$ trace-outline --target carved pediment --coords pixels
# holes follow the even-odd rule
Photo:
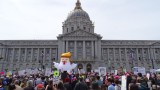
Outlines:
[[[155,46],[160,46],[160,42],[156,42],[151,45]]]

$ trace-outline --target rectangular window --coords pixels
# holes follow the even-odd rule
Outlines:
[[[74,31],[74,27],[71,27],[71,31]]]

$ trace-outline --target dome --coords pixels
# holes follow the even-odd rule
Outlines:
[[[69,14],[67,18],[68,19],[77,17],[81,17],[86,19],[90,19],[88,13],[81,9],[78,9],[74,10],[70,13]]]
[[[79,0],[77,0],[75,9],[69,13],[68,18],[67,16],[67,20],[73,18],[77,17],[81,17],[86,19],[90,19],[88,13],[81,8],[81,4]]]

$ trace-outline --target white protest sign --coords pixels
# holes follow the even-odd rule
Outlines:
[[[125,75],[121,77],[122,79],[121,78],[122,83],[121,86],[121,90],[126,90],[126,76]]]
[[[25,71],[27,76],[29,76],[31,71],[31,69],[26,69]]]
[[[58,84],[60,81],[60,77],[54,77],[53,80],[54,84]]]
[[[106,76],[106,67],[99,67],[99,76]]]
[[[97,69],[93,70],[96,72],[94,73],[99,73],[99,70]]]
[[[156,69],[150,69],[150,73],[156,73]]]
[[[36,74],[40,73],[38,72],[40,71],[36,68],[37,69],[34,69],[33,73]]]
[[[22,71],[18,71],[18,73],[21,77],[21,75],[25,75],[25,70],[20,70]]]
[[[141,75],[146,75],[146,72],[144,67],[139,67],[138,72],[141,73],[143,74]]]
[[[46,76],[50,76],[51,74],[51,68],[46,68],[45,75]]]
[[[134,66],[133,71],[136,76],[138,73],[142,73],[142,75],[146,75],[146,72],[144,67],[135,67]]]
[[[117,69],[116,71],[115,69],[115,74],[113,75],[117,75],[118,73]]]
[[[34,74],[34,69],[31,69],[30,74]]]

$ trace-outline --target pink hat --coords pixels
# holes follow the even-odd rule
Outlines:
[[[114,79],[119,79],[119,76],[114,76]]]

